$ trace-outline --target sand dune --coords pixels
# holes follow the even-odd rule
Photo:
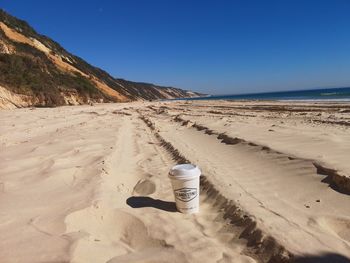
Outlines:
[[[0,130],[0,190],[0,229],[2,236],[0,243],[1,262],[306,262],[348,262],[350,255],[350,196],[347,189],[349,170],[345,155],[350,149],[346,107],[321,105],[316,106],[220,102],[166,102],[160,103],[137,103],[34,109],[4,110],[0,112],[1,125]],[[175,163],[192,162],[200,166],[204,175],[201,180],[201,212],[195,216],[177,213],[167,172]]]

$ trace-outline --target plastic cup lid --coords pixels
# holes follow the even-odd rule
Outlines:
[[[178,164],[180,165],[176,165],[170,170],[169,175],[170,177],[174,177],[178,179],[190,179],[194,177],[199,177],[201,173],[200,168],[199,170],[198,166],[190,164]]]

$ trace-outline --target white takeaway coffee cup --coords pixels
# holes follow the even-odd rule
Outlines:
[[[171,169],[169,173],[169,177],[171,181],[173,189],[177,208],[179,212],[188,214],[195,213],[199,212],[199,194],[200,180],[199,180],[201,173],[200,169],[196,166],[191,164],[180,164],[175,166]]]

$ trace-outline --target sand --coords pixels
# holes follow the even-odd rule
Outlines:
[[[350,106],[345,104],[278,102],[179,101],[175,102],[145,102],[50,108],[0,110],[0,252],[1,262],[259,262],[350,262],[350,168],[348,158],[350,151]],[[199,214],[185,215],[176,211],[170,182],[166,174],[172,166],[183,162],[191,162],[200,166],[203,172],[201,180],[201,210]]]

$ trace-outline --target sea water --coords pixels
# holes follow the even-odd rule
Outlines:
[[[285,91],[277,92],[273,92],[257,93],[247,94],[229,95],[211,96],[192,98],[187,98],[184,100],[289,100],[324,101],[339,101],[350,102],[350,86],[345,88],[318,89],[306,90]]]

